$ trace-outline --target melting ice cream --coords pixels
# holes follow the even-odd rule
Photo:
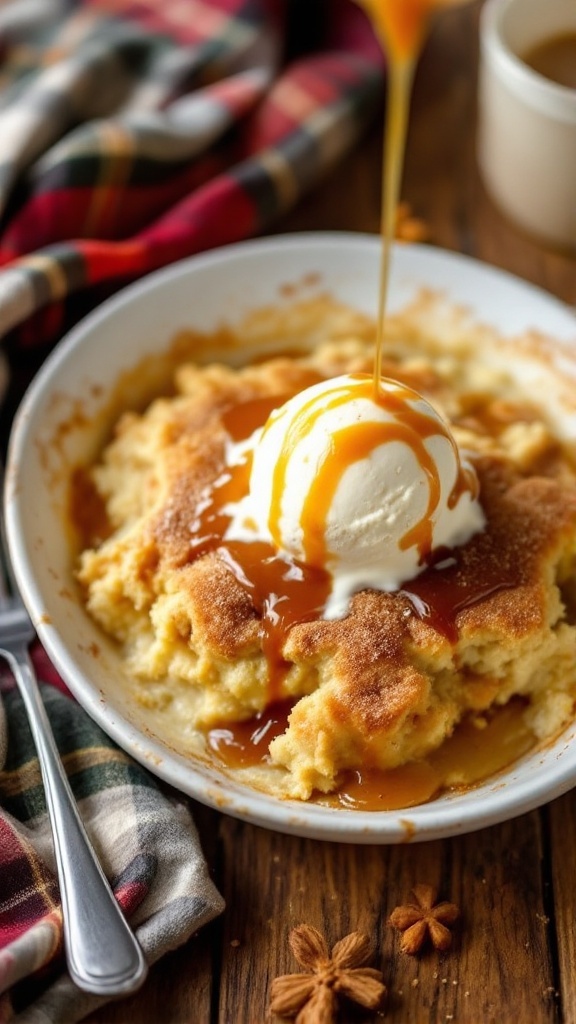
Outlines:
[[[225,539],[265,539],[290,558],[328,571],[334,581],[325,616],[336,617],[345,614],[351,594],[367,587],[391,592],[420,573],[437,550],[461,545],[484,526],[484,515],[478,499],[478,481],[473,466],[459,450],[444,420],[428,401],[408,386],[383,378],[376,389],[372,375],[357,374],[328,379],[301,392],[272,413],[264,427],[254,433],[247,443],[230,447],[230,462],[252,457],[249,494],[237,505]]]

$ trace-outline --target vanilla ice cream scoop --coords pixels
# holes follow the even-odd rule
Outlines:
[[[326,611],[327,618],[345,614],[351,594],[365,586],[392,592],[422,571],[430,554],[439,548],[459,546],[484,526],[484,516],[478,498],[478,481],[472,465],[462,457],[445,422],[429,402],[411,388],[391,380],[382,379],[378,391],[369,375],[347,375],[323,381],[296,395],[272,413],[263,429],[250,440],[253,446],[249,496],[237,507],[227,537],[238,537],[250,532],[271,542],[279,552],[305,564],[327,570],[333,577],[332,593]]]

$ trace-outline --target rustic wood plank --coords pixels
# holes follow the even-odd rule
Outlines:
[[[382,967],[380,930],[387,857],[385,849],[369,846],[342,845],[284,836],[224,818],[221,824],[226,901],[228,905],[223,945],[220,999],[218,1021],[252,1024],[266,1019],[271,980],[276,976],[301,970],[289,950],[287,939],[291,928],[303,923],[313,925],[324,933],[330,945],[354,929],[370,934],[375,946],[374,966]],[[358,1014],[357,1020],[374,1019],[374,1015]],[[233,948],[233,940],[241,944]]]
[[[385,956],[391,972],[391,1005],[387,1020],[394,1023],[455,1020],[462,1024],[496,1021],[529,1020],[536,1024],[549,1024],[555,1019],[551,999],[553,972],[547,942],[541,875],[540,831],[537,813],[508,824],[452,840],[390,848],[386,916],[409,897],[411,885],[421,881],[438,886],[439,898],[458,903],[463,917],[454,928],[453,946],[443,955],[429,948],[416,958],[398,953],[399,936],[385,932]]]
[[[99,1011],[86,1018],[87,1024],[126,1024],[133,1022],[140,1024],[178,1024],[185,1021],[191,1024],[206,1024],[210,1021],[212,990],[211,950],[218,926],[210,925],[176,952],[167,955],[162,961],[153,967],[143,988],[133,996],[108,1004]]]
[[[572,792],[553,803],[542,812],[547,828],[549,846],[551,891],[549,900],[551,920],[550,928],[554,929],[559,975],[558,999],[562,1010],[562,1019],[567,1022],[576,1021],[576,891],[574,865],[576,846],[576,792]]]
[[[552,1021],[556,1019],[553,998],[554,979],[544,896],[542,838],[539,814],[535,812],[495,828],[464,837],[458,843],[460,858],[453,858],[452,873],[453,886],[459,888],[468,926],[460,964],[464,991],[470,991],[470,999],[477,1002],[479,1012],[461,1018],[466,1021],[486,1020]]]
[[[375,945],[373,964],[383,970],[389,993],[385,1019],[391,1023],[457,1020],[462,1024],[519,1019],[537,1024],[552,1024],[556,1020],[554,980],[541,878],[542,858],[539,817],[536,812],[509,824],[457,839],[395,847],[347,846],[282,836],[235,821],[222,819],[223,873],[228,910],[224,928],[218,1021],[245,1024],[265,1019],[271,981],[276,975],[298,971],[287,944],[289,930],[304,922],[319,928],[331,943],[353,929],[367,931]],[[464,914],[451,951],[443,955],[431,950],[416,959],[399,952],[399,936],[386,924],[392,908],[408,899],[412,885],[424,881],[438,886],[440,897],[458,902]],[[359,1014],[353,1019],[378,1020],[377,1014]]]

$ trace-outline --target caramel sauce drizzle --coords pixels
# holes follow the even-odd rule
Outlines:
[[[388,58],[388,74],[381,199],[381,232],[382,248],[378,299],[377,336],[374,366],[374,391],[378,391],[382,374],[383,346],[391,264],[392,249],[405,153],[409,111],[415,67],[432,16],[439,8],[460,4],[468,0],[356,0],[367,13],[382,47]]]
[[[434,562],[418,576],[404,584],[399,594],[407,598],[415,615],[453,643],[458,641],[457,617],[461,613],[495,594],[518,586],[520,581],[520,566],[515,576],[508,565],[504,566],[498,562],[490,563],[485,562],[471,581],[467,574],[461,574],[459,558],[455,552],[435,552]]]
[[[268,758],[268,748],[273,739],[280,735],[286,730],[288,717],[291,709],[291,701],[274,702],[252,718],[239,722],[223,723],[209,730],[207,736],[208,746],[212,753],[226,766],[234,768],[249,767],[266,762]]]
[[[416,805],[429,800],[448,790],[465,790],[504,769],[534,747],[535,738],[523,715],[525,704],[520,698],[515,698],[504,707],[484,716],[470,716],[457,726],[451,737],[426,758],[393,769],[379,769],[367,765],[361,769],[342,773],[335,792],[329,795],[318,794],[313,798],[316,803],[332,807],[369,811],[393,810]],[[268,706],[263,712],[244,722],[222,723],[208,731],[208,747],[217,760],[230,769],[250,768],[269,762],[268,748],[273,739],[285,731],[292,704],[288,700]]]
[[[289,665],[281,656],[285,639],[292,625],[320,618],[330,591],[330,576],[323,570],[279,557],[273,545],[260,542],[222,542],[231,518],[223,509],[248,493],[250,457],[243,463],[228,468],[222,462],[222,471],[201,502],[190,525],[190,559],[217,551],[250,599],[260,619],[262,646],[269,670],[267,705],[262,714],[243,722],[221,724],[208,732],[208,746],[214,757],[229,767],[247,767],[267,762],[269,742],[286,729],[291,702],[278,702]],[[469,723],[461,727],[434,755],[424,761],[383,772],[369,766],[343,776],[337,794],[317,798],[334,806],[378,810],[409,806],[432,798],[446,787],[446,781],[458,767],[462,786],[471,785],[511,763],[535,742],[517,710],[510,719],[505,708],[493,717],[503,724],[479,730]],[[491,594],[519,583],[508,566],[482,561],[472,583],[466,574],[460,575],[459,551],[434,553],[441,566],[430,565],[398,594],[409,601],[414,613],[454,643],[458,637],[457,615]],[[79,472],[72,479],[70,518],[84,536],[86,548],[111,532],[102,503],[93,501],[94,493],[85,473]],[[271,412],[284,404],[291,395],[278,395],[241,403],[226,410],[221,418],[232,441],[242,441],[267,420]],[[436,433],[439,425],[406,404],[406,398],[417,394],[405,385],[396,384],[396,414],[408,436],[415,430],[417,450],[423,433]],[[474,408],[487,433],[497,433],[502,424],[482,412],[480,397]],[[370,375],[359,375],[354,388],[373,399]],[[464,472],[452,492],[451,501],[456,501],[460,489],[469,485]],[[473,767],[467,758],[474,749]],[[363,457],[356,451],[348,457]],[[339,479],[337,465],[333,476]],[[496,762],[492,752],[499,751]]]
[[[307,534],[306,563],[280,554],[274,544],[261,541],[222,541],[232,518],[225,508],[243,498],[249,489],[250,457],[235,466],[222,466],[222,472],[203,496],[190,527],[190,560],[217,551],[249,598],[260,620],[262,647],[268,666],[268,704],[278,700],[282,693],[282,683],[290,666],[281,655],[286,638],[292,626],[321,618],[331,589],[331,579],[318,550],[323,532],[308,534],[308,523],[326,518],[331,499],[346,466],[378,445],[397,438],[410,445],[432,481],[426,515],[404,536],[403,545],[418,544],[425,560],[430,561],[432,514],[439,500],[440,488],[436,466],[424,447],[424,438],[439,434],[439,423],[407,403],[420,397],[408,386],[394,382],[396,389],[379,400],[389,408],[392,404],[397,422],[368,424],[357,446],[346,430],[319,470],[304,511],[303,525]],[[510,568],[485,564],[475,576],[473,585],[460,578],[458,552],[436,552],[433,557],[443,565],[440,570],[431,565],[402,589],[401,594],[409,600],[414,612],[453,642],[457,639],[456,616],[462,611],[495,592],[518,583],[510,577]],[[222,416],[223,425],[233,441],[240,442],[248,436],[291,396],[280,395],[244,402],[227,409]],[[356,382],[335,392],[334,402],[345,402],[349,390],[373,399],[370,375],[355,375]],[[466,469],[462,467],[448,501],[452,505],[470,484]],[[282,494],[285,467],[274,484]],[[301,426],[309,422],[310,410],[303,409]],[[344,452],[338,453],[340,439],[344,441]],[[311,415],[318,413],[313,398]],[[320,566],[311,564],[316,553]],[[283,456],[291,454],[289,445]],[[445,566],[447,553],[451,565]],[[445,435],[454,444],[448,430]]]
[[[432,550],[433,517],[441,498],[441,481],[436,461],[427,450],[425,442],[431,437],[440,436],[446,439],[453,448],[459,470],[456,482],[448,498],[448,507],[454,508],[462,494],[468,489],[476,496],[478,486],[475,476],[462,467],[456,445],[448,430],[442,430],[438,420],[417,407],[420,396],[410,388],[396,382],[387,382],[390,386],[385,393],[381,387],[374,395],[371,377],[358,374],[352,377],[353,383],[336,386],[329,397],[325,393],[312,397],[292,419],[274,471],[270,514],[268,523],[271,535],[277,545],[282,545],[280,524],[283,498],[287,491],[287,476],[289,463],[300,440],[306,437],[325,413],[343,406],[353,398],[372,400],[395,418],[388,421],[364,422],[335,431],[331,437],[331,443],[325,446],[323,456],[306,497],[300,521],[303,533],[304,562],[309,565],[326,566],[331,554],[327,549],[326,536],[329,512],[341,479],[351,465],[366,458],[380,446],[396,441],[403,443],[410,449],[428,479],[430,492],[424,517],[399,541],[402,551],[416,545],[422,563]]]
[[[431,17],[439,9],[464,3],[467,0],[356,0],[366,11],[383,46],[391,61],[412,60],[416,58],[423,44]]]
[[[263,652],[270,667],[266,710],[248,721],[222,724],[208,732],[208,746],[216,758],[229,767],[247,767],[267,761],[269,742],[286,729],[291,703],[279,700],[288,666],[281,655],[285,639],[292,625],[320,618],[330,591],[330,576],[322,570],[280,557],[270,543],[222,542],[231,518],[223,509],[248,493],[250,458],[240,465],[225,467],[205,496],[190,526],[190,558],[195,559],[217,550],[249,597],[260,619]],[[445,787],[449,752],[454,751],[453,766],[462,769],[462,785],[470,785],[511,763],[535,742],[516,711],[510,719],[506,708],[493,717],[503,723],[496,736],[496,726],[480,730],[470,725],[460,727],[435,755],[425,761],[384,772],[368,767],[345,776],[335,796],[318,798],[333,805],[378,810],[407,806],[430,799]],[[457,639],[456,615],[492,594],[518,584],[509,567],[483,561],[471,582],[460,574],[459,552],[435,552],[441,567],[429,566],[398,593],[409,601],[414,613],[454,643]],[[93,501],[95,493],[86,474],[79,470],[72,478],[69,516],[89,547],[111,533],[102,503]],[[241,403],[224,411],[222,422],[232,441],[242,441],[267,420],[273,410],[283,405],[290,395],[278,395]],[[406,385],[397,385],[398,416],[406,415],[408,423],[414,413],[405,404],[405,394],[415,395]],[[482,414],[480,398],[474,413],[481,416],[486,433],[497,434],[501,424]],[[468,740],[475,741],[474,771],[464,763],[472,747]],[[361,378],[360,390],[372,397],[369,375]],[[452,491],[456,501],[459,487],[468,486],[465,474]],[[493,750],[502,752],[494,766]]]
[[[297,623],[311,621],[321,616],[330,592],[330,577],[325,570],[281,556],[273,545],[262,541],[222,541],[230,522],[230,517],[224,510],[227,505],[237,502],[249,492],[250,457],[245,462],[229,467],[223,467],[222,473],[205,495],[191,528],[190,556],[195,559],[207,553],[217,551],[249,598],[260,619],[262,647],[268,666],[268,702],[278,700],[283,679],[290,666],[281,656],[286,634]],[[267,420],[272,411],[284,404],[289,395],[277,395],[241,403],[226,410],[222,417],[223,424],[232,441],[239,442],[246,439]],[[313,384],[319,380],[314,374]]]
[[[358,0],[368,14],[389,61],[386,110],[386,129],[384,140],[381,204],[381,236],[382,246],[378,297],[377,334],[374,367],[374,391],[378,394],[382,374],[383,346],[391,263],[392,249],[405,153],[409,109],[415,65],[424,35],[427,18],[432,5],[430,0]]]

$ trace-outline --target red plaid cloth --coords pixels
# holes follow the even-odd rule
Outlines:
[[[185,256],[262,232],[314,185],[355,142],[378,103],[382,79],[381,56],[364,14],[351,0],[90,0],[77,4],[46,0],[35,5],[35,23],[26,0],[13,0],[0,6],[0,48],[5,52],[0,84],[0,211],[3,215],[0,249],[0,336],[27,320],[17,339],[32,344],[54,338],[103,296],[136,277]],[[69,302],[75,292],[83,301]]]
[[[85,824],[119,902],[133,926],[149,963],[154,961],[189,938],[199,928],[223,910],[223,902],[210,879],[187,803],[168,797],[149,774],[116,746],[73,700],[54,684],[41,686],[47,714]],[[72,1024],[107,1000],[80,992],[63,969],[62,918],[50,828],[40,771],[22,700],[6,674],[0,681],[0,959],[0,1024],[10,1021],[26,1024]],[[36,665],[42,676],[46,657],[37,650]]]
[[[31,373],[30,345],[42,354],[70,325],[105,296],[133,278],[185,256],[262,232],[317,182],[353,144],[380,102],[382,60],[363,13],[348,0],[0,0],[0,327],[21,377]],[[45,703],[82,813],[119,900],[134,925],[149,962],[181,943],[222,909],[222,900],[210,881],[187,806],[168,799],[147,773],[116,747],[65,693],[41,651],[36,652]],[[5,678],[0,680],[0,993],[0,1022],[78,1021],[102,1000],[80,993],[63,970],[61,914],[48,821],[39,770],[19,695]]]

